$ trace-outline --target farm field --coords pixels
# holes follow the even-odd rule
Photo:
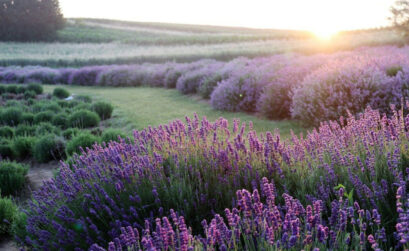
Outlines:
[[[393,5],[368,0],[335,2],[321,1],[236,1],[230,3],[210,0],[202,3],[157,0],[144,2],[95,0],[84,1],[62,0],[25,1],[5,0],[0,5],[0,251],[261,251],[347,251],[409,251],[409,0],[399,0]]]
[[[273,55],[279,53],[297,52],[304,53],[330,52],[366,46],[393,44],[400,44],[399,35],[392,30],[386,29],[341,33],[332,39],[331,43],[317,39],[311,34],[305,32],[287,31],[228,28],[206,28],[202,31],[198,32],[192,26],[170,26],[170,30],[163,25],[131,23],[126,25],[122,24],[108,24],[103,20],[73,21],[81,23],[81,25],[72,24],[60,32],[60,36],[56,42],[36,43],[26,43],[0,42],[0,66],[15,65],[42,65],[55,67],[112,64],[127,64],[147,62],[162,62],[171,61],[186,62],[206,58],[211,58],[221,60],[230,60],[240,56],[252,57]]]
[[[62,86],[74,94],[81,95],[88,95],[92,96],[97,100],[99,99],[108,101],[116,107],[114,114],[115,119],[110,121],[112,127],[123,129],[130,134],[134,129],[141,130],[150,126],[157,126],[168,123],[176,119],[185,120],[185,116],[192,117],[196,113],[200,118],[204,116],[211,121],[223,117],[229,120],[229,124],[233,126],[233,119],[240,119],[241,122],[253,122],[254,130],[261,133],[278,129],[281,135],[285,138],[289,137],[291,129],[295,134],[304,133],[308,130],[295,121],[275,121],[257,118],[256,116],[243,113],[235,113],[223,111],[215,111],[206,101],[194,96],[186,96],[181,94],[176,90],[172,90],[159,88],[143,87],[134,88],[130,87],[126,88],[100,87],[68,86]],[[52,92],[57,86],[48,85],[43,87],[47,92]]]

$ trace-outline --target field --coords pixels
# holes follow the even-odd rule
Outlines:
[[[47,42],[28,43],[0,42],[0,250],[36,250],[145,251],[262,250],[280,251],[359,250],[409,250],[409,62],[409,48],[392,28],[340,32],[328,42],[303,31],[239,28],[198,25],[131,22],[97,19],[70,19],[54,39]],[[42,176],[45,182],[39,185]]]
[[[146,62],[162,62],[171,61],[186,62],[206,58],[212,58],[222,60],[229,60],[241,56],[251,57],[272,55],[279,53],[297,52],[306,53],[327,52],[358,47],[401,43],[399,37],[393,30],[385,29],[342,33],[329,43],[317,39],[311,34],[305,32],[289,31],[247,29],[220,27],[222,28],[175,25],[168,26],[151,23],[112,23],[102,20],[71,20],[67,27],[61,31],[59,37],[56,42],[40,43],[0,43],[0,65],[42,65],[58,67],[109,64],[126,64]]]
[[[196,96],[187,97],[174,90],[144,87],[133,88],[91,87],[75,86],[63,86],[73,94],[82,95],[89,95],[99,99],[108,101],[116,107],[114,115],[116,119],[109,122],[116,128],[120,128],[129,133],[134,129],[141,130],[150,126],[157,126],[168,123],[176,119],[185,120],[185,116],[192,117],[195,113],[200,117],[204,116],[211,121],[223,117],[229,120],[230,125],[233,125],[233,119],[240,119],[241,122],[253,122],[254,128],[257,132],[273,131],[278,129],[283,137],[287,138],[290,134],[290,130],[293,130],[296,135],[307,130],[298,123],[291,121],[274,121],[263,119],[244,113],[234,113],[223,111],[216,111],[211,108],[210,104]],[[51,92],[56,86],[45,86],[45,90]]]

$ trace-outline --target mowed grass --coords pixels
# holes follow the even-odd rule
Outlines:
[[[180,94],[177,90],[171,89],[144,87],[132,87],[126,88],[70,86],[59,86],[68,89],[72,94],[79,95],[89,95],[95,100],[104,100],[112,103],[115,107],[113,119],[109,120],[109,126],[122,129],[129,133],[136,129],[140,130],[152,126],[157,126],[178,119],[185,121],[185,116],[193,117],[196,112],[201,119],[204,116],[211,121],[223,117],[229,120],[229,125],[233,125],[233,119],[237,118],[242,122],[253,122],[253,128],[259,133],[269,131],[274,132],[277,128],[282,136],[288,138],[291,134],[292,129],[295,134],[304,133],[308,130],[295,121],[274,121],[257,118],[256,116],[243,113],[235,113],[215,110],[205,101],[193,96],[188,96]],[[46,92],[51,92],[58,86],[44,86]]]

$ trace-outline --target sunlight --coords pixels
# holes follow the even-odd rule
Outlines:
[[[318,39],[323,40],[331,40],[339,31],[335,29],[332,29],[328,27],[324,27],[322,28],[316,29],[312,29],[312,32]]]

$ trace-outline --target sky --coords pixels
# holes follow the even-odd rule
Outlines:
[[[264,28],[307,30],[319,32],[372,28],[388,25],[389,8],[395,0],[250,0],[171,0],[60,0],[60,4],[65,17],[82,17],[103,18],[136,21],[147,21],[176,23],[199,24]]]

